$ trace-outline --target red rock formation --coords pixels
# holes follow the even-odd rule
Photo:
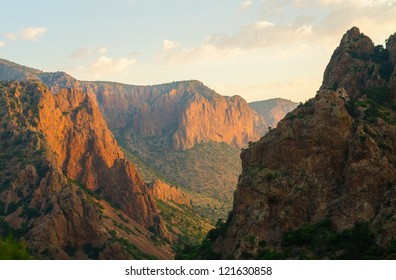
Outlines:
[[[89,96],[76,89],[62,89],[55,95],[45,89],[37,89],[43,92],[39,105],[39,127],[45,137],[50,149],[53,153],[53,158],[57,166],[61,167],[65,175],[72,179],[80,182],[89,189],[100,192],[113,203],[117,204],[130,217],[148,227],[154,225],[157,214],[155,202],[148,192],[132,164],[124,160],[123,154],[121,151],[95,103],[90,100]]]
[[[170,202],[172,201],[179,204],[183,204],[188,206],[191,207],[191,197],[187,194],[176,187],[175,186],[171,186],[165,183],[160,180],[156,180],[152,185],[151,183],[149,190],[152,195],[156,198],[165,202]]]
[[[52,94],[43,84],[34,82],[0,83],[0,137],[1,141],[0,192],[0,232],[7,229],[8,225],[15,229],[16,235],[24,239],[35,257],[64,259],[65,258],[128,258],[132,257],[146,258],[151,255],[161,258],[170,258],[172,254],[167,246],[162,249],[156,247],[148,237],[152,234],[146,229],[155,230],[161,236],[167,237],[168,233],[155,205],[154,198],[140,179],[133,165],[124,159],[123,155],[96,106],[87,95],[77,90],[60,90],[57,95]],[[134,253],[124,246],[126,241],[137,245]],[[104,197],[124,212],[117,210],[103,202]],[[120,237],[125,239],[122,244]],[[133,239],[130,232],[134,232]]]
[[[94,92],[105,116],[110,128],[120,130],[127,128],[134,128],[128,133],[135,133],[147,137],[171,137],[166,139],[175,150],[183,150],[191,148],[197,143],[211,141],[224,142],[239,148],[245,145],[250,141],[258,139],[265,128],[264,119],[254,112],[243,99],[237,96],[231,97],[220,96],[206,87],[202,83],[195,81],[189,81],[146,87],[141,87],[104,83],[88,84],[86,90],[90,92]]]
[[[23,79],[30,77],[40,80],[48,86],[54,94],[64,88],[73,88],[81,90],[89,95],[92,101],[99,106],[110,129],[114,132],[123,133],[124,138],[133,138],[134,134],[145,137],[156,137],[161,138],[172,148],[176,150],[183,150],[191,148],[197,143],[212,141],[223,142],[239,148],[243,147],[250,141],[258,140],[267,128],[264,119],[248,106],[245,100],[238,96],[230,97],[220,95],[211,90],[198,81],[187,81],[151,86],[137,86],[103,82],[80,82],[64,72],[47,73],[21,66],[1,59],[0,66],[5,69],[0,72],[6,79]]]

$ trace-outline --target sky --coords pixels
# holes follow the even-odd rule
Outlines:
[[[314,96],[322,81],[323,73],[334,50],[338,45],[343,34],[355,25],[376,44],[383,44],[390,35],[396,32],[396,0],[194,0],[70,0],[64,1],[42,0],[2,0],[2,16],[0,20],[0,57],[24,65],[45,71],[64,71],[81,80],[105,80],[137,85],[149,85],[184,80],[199,80],[222,95],[240,95],[249,102],[279,97],[302,102]]]

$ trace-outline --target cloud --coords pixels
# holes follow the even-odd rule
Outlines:
[[[0,48],[5,46],[7,44],[4,42],[0,41]]]
[[[69,57],[73,59],[77,59],[84,58],[91,55],[98,54],[104,54],[107,52],[107,48],[105,47],[98,48],[96,49],[84,47],[82,47],[80,48],[75,50]]]
[[[265,29],[265,28],[274,26],[274,24],[270,22],[266,21],[256,21],[253,25],[254,28],[257,29]]]
[[[19,37],[20,37],[25,40],[36,40],[44,34],[47,30],[47,28],[43,27],[27,27],[29,28],[22,29],[19,33]]]
[[[163,51],[166,52],[173,49],[177,48],[179,45],[179,43],[175,41],[168,40],[164,40],[163,43]]]
[[[11,41],[15,41],[17,39],[17,35],[13,33],[8,33],[5,35],[7,39]]]
[[[253,2],[254,1],[248,0],[244,1],[240,4],[240,9],[242,10],[246,10],[250,8],[252,6]]]
[[[130,66],[136,63],[136,59],[120,58],[112,58],[102,55],[98,59],[87,65],[80,65],[75,69],[70,72],[76,73],[80,76],[84,77],[84,79],[95,79],[104,78],[111,79],[116,75],[120,75],[128,73]]]
[[[258,19],[242,26],[232,34],[218,33],[210,36],[198,46],[186,49],[181,46],[176,51],[163,54],[163,64],[187,63],[196,60],[209,60],[215,58],[225,58],[234,55],[261,49],[282,48],[295,48],[300,45],[318,45],[335,47],[345,32],[353,26],[358,26],[362,32],[368,35],[375,41],[383,42],[384,38],[395,32],[396,0],[286,0],[282,1],[274,0],[261,0],[260,6],[261,11]],[[241,3],[248,5],[249,1],[245,1]],[[168,43],[170,49],[175,47]]]
[[[47,28],[43,27],[29,27],[22,29],[17,33],[10,32],[5,34],[5,37],[10,41],[15,41],[18,39],[29,40],[34,41],[36,40],[44,34],[47,30]]]
[[[161,64],[172,66],[180,64],[186,64],[202,60],[209,61],[211,62],[221,60],[228,57],[236,55],[240,51],[236,49],[231,49],[219,50],[212,44],[208,42],[204,42],[203,44],[198,47],[192,48],[183,48],[177,47],[167,52],[162,52],[160,55]]]
[[[102,48],[98,48],[97,51],[98,53],[103,54],[107,53],[107,51],[108,51],[106,47],[100,47]]]

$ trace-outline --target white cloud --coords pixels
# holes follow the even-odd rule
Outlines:
[[[221,60],[230,57],[237,55],[241,51],[237,49],[228,49],[220,50],[216,48],[216,46],[208,42],[204,42],[203,44],[195,48],[178,48],[171,52],[163,52],[160,59],[162,64],[169,66],[172,66],[180,64],[186,64],[204,60],[212,62]]]
[[[5,46],[7,44],[4,42],[0,41],[0,48]]]
[[[25,40],[36,40],[44,34],[47,30],[47,28],[43,27],[30,27],[23,29],[19,32],[18,36]]]
[[[264,29],[268,27],[274,26],[274,24],[270,22],[266,21],[258,21],[254,23],[253,26],[256,29]]]
[[[162,50],[159,54],[159,58],[163,71],[173,79],[180,79],[192,74],[196,78],[215,88],[219,93],[230,95],[239,94],[251,101],[279,96],[298,101],[303,101],[313,96],[320,86],[323,76],[323,72],[334,50],[339,43],[343,34],[353,26],[357,26],[377,44],[383,43],[387,37],[395,32],[396,1],[336,0],[266,0],[260,2],[262,11],[249,23],[241,26],[232,32],[213,34],[194,46],[190,47],[180,44],[166,52]],[[217,84],[222,84],[227,86],[213,86]],[[227,85],[231,80],[234,85]]]
[[[308,25],[306,24],[302,26],[297,29],[297,32],[301,34],[308,34],[312,33],[313,29],[312,25]]]
[[[169,40],[164,40],[163,43],[163,51],[166,52],[173,49],[177,48],[179,45],[179,43],[175,41]]]
[[[110,79],[116,80],[113,78],[119,75],[124,75],[128,73],[132,65],[136,63],[136,59],[120,58],[112,58],[105,56],[100,56],[97,60],[87,65],[80,65],[75,69],[70,71],[83,79],[93,80],[92,79]]]
[[[368,35],[378,43],[382,43],[385,37],[395,32],[396,0],[313,0],[287,0],[283,1],[273,0],[261,0],[261,14],[258,20],[242,26],[234,34],[214,34],[199,45],[190,49],[179,48],[174,52],[163,54],[163,63],[170,65],[189,62],[196,60],[219,58],[225,58],[236,54],[265,48],[269,49],[281,47],[294,48],[301,45],[328,45],[334,48],[338,43],[344,33],[353,26],[358,26],[362,32]],[[164,41],[164,49],[169,50],[177,47],[173,41]],[[247,5],[248,1],[243,1]]]
[[[17,35],[13,33],[8,33],[5,35],[7,39],[11,41],[15,41],[17,39]]]
[[[242,10],[246,10],[250,8],[252,6],[253,2],[254,1],[248,0],[244,1],[240,4],[240,9]]]
[[[107,52],[107,48],[105,47],[101,47],[96,49],[84,47],[82,47],[80,48],[75,50],[69,57],[73,59],[77,59],[84,58],[91,55],[98,54],[104,54]]]
[[[108,49],[106,47],[102,47],[98,49],[97,48],[98,53],[103,54],[107,53]]]

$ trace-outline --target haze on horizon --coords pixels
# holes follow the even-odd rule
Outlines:
[[[3,11],[0,26],[0,57],[31,67],[46,71],[64,71],[81,80],[106,80],[138,85],[146,85],[193,79],[199,80],[223,95],[240,95],[250,101],[281,97],[297,101],[304,101],[314,96],[322,81],[322,74],[342,35],[353,26],[359,27],[361,31],[373,39],[375,44],[384,44],[385,39],[396,31],[396,0],[279,0],[202,0],[198,1],[186,0],[113,0],[53,1],[3,0],[2,5]]]

